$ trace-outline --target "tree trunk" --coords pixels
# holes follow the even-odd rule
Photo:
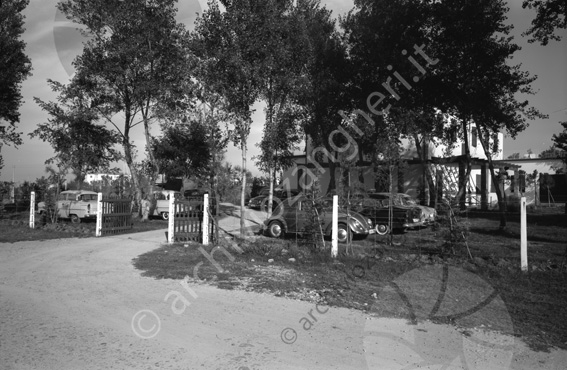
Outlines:
[[[142,216],[141,202],[142,198],[140,183],[137,170],[133,162],[132,150],[129,141],[126,135],[123,140],[123,147],[125,155],[125,160],[128,167],[130,171],[132,182],[134,186],[135,192],[134,197],[138,206],[138,217],[141,218]]]
[[[274,183],[273,179],[274,175],[273,174],[274,172],[273,167],[270,167],[269,172],[269,191],[267,209],[267,218],[270,218],[272,214],[273,196],[273,187],[274,189],[273,183]],[[285,192],[289,189],[284,189]]]
[[[242,160],[242,178],[241,201],[240,208],[241,206],[240,229],[241,238],[245,236],[245,206],[246,184],[246,152],[247,148],[246,145],[246,141],[243,137],[241,142]]]
[[[458,179],[459,185],[459,189],[457,193],[457,200],[461,205],[461,200],[466,194],[466,190],[468,182],[472,168],[471,162],[470,149],[468,141],[468,127],[467,120],[463,119],[463,126],[462,124],[463,132],[463,140],[465,147],[465,157],[466,163],[465,161],[466,168],[464,177]]]
[[[336,165],[335,161],[331,160],[327,163],[329,163],[329,167],[328,167],[330,172],[329,181],[326,194],[330,194],[330,192],[336,189],[336,178],[335,174],[337,166]]]
[[[422,166],[424,180],[424,191],[427,191],[427,194],[424,193],[425,205],[436,208],[436,186],[431,173],[427,168],[428,152],[427,138],[423,135],[423,145],[420,143],[418,134],[414,134],[414,140],[416,144],[416,150]]]
[[[507,227],[506,209],[506,202],[501,191],[500,186],[500,178],[496,176],[494,169],[494,164],[492,160],[492,156],[490,152],[489,141],[489,137],[488,132],[485,136],[481,129],[478,123],[476,125],[478,136],[480,140],[483,150],[488,161],[490,174],[491,174],[491,180],[494,186],[498,201],[499,210],[500,218],[500,223],[499,228],[503,230]]]

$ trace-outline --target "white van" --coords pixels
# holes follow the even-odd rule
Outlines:
[[[58,217],[63,218],[69,218],[74,223],[79,223],[84,219],[96,219],[97,213],[97,205],[98,195],[96,192],[80,190],[68,190],[60,193],[57,200],[57,207]],[[45,202],[40,202],[38,205],[38,212],[41,214],[45,212]]]

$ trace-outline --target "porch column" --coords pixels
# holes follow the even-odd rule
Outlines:
[[[481,209],[483,210],[487,210],[488,208],[488,168],[487,164],[482,164],[481,167],[481,182],[480,186],[481,196]]]

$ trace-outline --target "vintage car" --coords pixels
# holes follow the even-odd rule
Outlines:
[[[278,238],[283,236],[287,233],[305,234],[309,226],[309,219],[313,213],[313,207],[314,207],[320,223],[322,232],[325,236],[330,237],[332,230],[332,210],[319,202],[315,202],[299,194],[298,196],[282,200],[271,217],[264,221],[263,229],[264,233],[271,237]],[[338,218],[338,242],[344,243],[354,238],[352,237],[365,238],[370,234],[374,233],[371,220],[355,212],[351,212],[347,213],[344,209],[339,209]]]
[[[83,220],[88,219],[96,219],[98,194],[96,192],[81,190],[68,190],[60,193],[57,200],[56,205],[59,218],[69,218],[74,223],[79,223]],[[46,212],[46,206],[45,202],[40,202],[38,205],[38,211],[41,215]]]
[[[252,209],[263,210],[267,210],[268,205],[269,189],[265,188],[261,190],[259,195],[250,199],[248,203],[248,208]],[[274,189],[273,192],[272,209],[274,210],[281,202],[289,197],[294,197],[300,194],[298,190]]]
[[[436,209],[431,207],[420,205],[414,198],[407,194],[402,193],[398,193],[397,195],[404,205],[411,206],[416,206],[422,210],[422,214],[424,218],[423,223],[424,226],[428,226],[434,224],[437,219],[437,213]]]
[[[417,226],[424,227],[434,224],[437,218],[437,211],[433,208],[421,205],[419,205],[417,201],[409,195],[404,193],[396,193],[392,195],[386,192],[381,192],[379,193],[373,193],[372,196],[379,199],[389,199],[393,198],[394,205],[399,206],[416,207],[421,210],[421,216]]]
[[[169,220],[169,200],[172,195],[176,199],[182,199],[182,195],[179,191],[167,190],[158,190],[153,192],[151,201],[153,211],[149,216],[156,216],[160,217],[164,220]]]
[[[418,227],[422,217],[420,208],[414,207],[410,207],[394,204],[390,207],[390,199],[377,199],[370,196],[361,200],[357,205],[356,210],[363,215],[370,218],[374,224],[377,235],[385,235],[389,233],[390,229],[395,232],[404,232],[409,229]],[[390,218],[390,208],[392,213]]]

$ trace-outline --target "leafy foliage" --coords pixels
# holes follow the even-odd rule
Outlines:
[[[130,132],[138,123],[143,123],[149,157],[153,168],[158,171],[150,144],[151,138],[150,128],[153,122],[161,117],[166,117],[170,110],[190,109],[192,102],[191,83],[191,69],[193,60],[188,50],[187,33],[183,25],[175,21],[176,9],[174,0],[60,0],[57,8],[71,20],[86,27],[81,31],[90,38],[85,44],[83,51],[74,62],[76,73],[71,83],[73,87],[81,90],[91,101],[91,106],[120,134],[125,160],[129,167],[137,194],[138,204],[141,200],[140,181]],[[122,129],[113,119],[123,119]]]
[[[161,138],[153,140],[152,144],[157,166],[167,177],[183,177],[198,176],[204,172],[207,168],[211,158],[211,154],[207,139],[207,133],[204,127],[198,122],[193,122],[188,125],[179,125],[167,127],[164,131]]]
[[[85,99],[81,91],[50,80],[49,84],[54,92],[58,93],[58,103],[52,102],[47,103],[38,98],[34,98],[37,104],[50,115],[48,122],[39,124],[37,128],[29,136],[38,138],[49,143],[56,153],[55,157],[47,159],[45,163],[50,164],[56,161],[70,167],[76,175],[78,183],[83,182],[87,173],[104,171],[108,170],[110,163],[119,159],[120,155],[113,147],[119,143],[119,135],[103,126],[96,123],[100,119],[97,111],[90,107],[88,99]]]
[[[25,55],[25,43],[21,40],[21,36],[24,31],[23,26],[24,17],[21,13],[29,3],[29,0],[1,0],[0,5],[0,107],[0,150],[3,144],[16,146],[21,145],[21,133],[16,131],[16,125],[19,121],[19,108],[22,103],[22,96],[20,91],[22,82],[31,74],[31,63],[29,57]],[[0,171],[3,166],[3,160],[0,154]],[[7,126],[3,125],[5,120]]]
[[[524,0],[522,6],[523,8],[536,9],[536,16],[533,20],[531,26],[523,35],[532,36],[528,41],[532,43],[536,41],[540,42],[543,45],[547,45],[550,40],[560,41],[561,39],[558,30],[567,28],[567,3],[563,0]]]

